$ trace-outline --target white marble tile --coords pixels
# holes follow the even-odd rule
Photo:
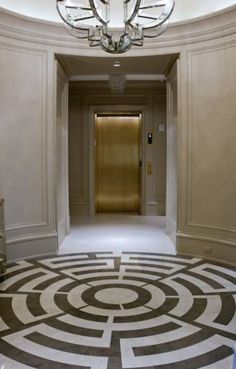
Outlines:
[[[199,369],[233,369],[233,355],[230,356],[224,359],[209,365],[205,366]]]
[[[78,309],[86,305],[85,301],[82,298],[81,294],[89,288],[89,286],[87,285],[83,284],[81,285],[74,287],[76,288],[71,289],[69,293],[68,294],[67,299],[70,305]]]
[[[193,359],[197,356],[202,355],[218,348],[225,344],[233,345],[233,340],[228,339],[217,335],[196,344],[191,345],[184,348],[166,353],[155,354],[142,356],[135,356],[133,352],[133,346],[129,345],[129,341],[121,340],[122,363],[125,368],[131,368],[135,367],[142,369],[146,366],[153,366],[156,362],[159,365],[166,365],[180,361],[184,360]]]
[[[154,252],[158,253],[175,254],[176,252],[175,247],[168,237],[165,233],[165,217],[153,216],[125,215],[113,214],[100,214],[94,217],[84,217],[72,219],[71,231],[70,235],[66,238],[60,248],[59,253],[61,254],[83,252],[106,251],[112,251],[117,255],[121,255],[122,251]]]
[[[94,286],[107,285],[116,284],[120,284],[121,282],[120,280],[112,279],[104,279],[106,280],[101,280],[89,282],[90,285]],[[145,284],[141,281],[125,280],[123,278],[122,283],[122,285],[126,285],[141,286]]]
[[[0,353],[0,369],[35,369],[34,367],[25,365],[20,363],[16,361],[6,357]]]
[[[95,295],[96,300],[97,300],[104,303],[113,304],[118,304],[118,305],[130,303],[134,301],[138,298],[138,294],[134,291],[129,289],[124,286],[124,288],[115,288],[117,287],[107,288],[97,292]]]
[[[151,297],[150,301],[144,305],[153,309],[157,309],[158,308],[164,304],[166,299],[166,296],[162,290],[152,285],[147,285],[143,287],[143,288],[151,293]]]
[[[200,331],[200,328],[195,327],[189,324],[182,323],[184,325],[170,332],[166,332],[164,333],[151,335],[147,337],[142,337],[125,339],[121,339],[122,344],[127,347],[133,348],[149,346],[154,345],[167,344],[176,340],[184,338],[194,334]]]
[[[218,291],[223,290],[223,288],[227,288],[228,291],[236,291],[236,285],[225,278],[222,277],[214,273],[214,270],[221,272],[229,276],[236,278],[236,273],[233,271],[225,268],[210,264],[206,263],[192,269],[191,271],[206,277],[218,283],[223,287],[221,288],[215,289],[213,290]],[[212,270],[213,271],[207,271],[208,268]]]
[[[18,274],[11,277],[10,277],[1,283],[0,284],[0,289],[4,291],[6,290],[14,284],[18,282],[21,279],[26,278],[32,276],[33,276],[38,273],[44,272],[45,274],[45,270],[41,268],[34,268],[34,269],[27,271],[19,273]]]
[[[206,308],[202,314],[196,321],[197,322],[214,328],[217,329],[235,334],[236,330],[236,312],[235,310],[234,315],[231,321],[227,324],[222,324],[216,323],[214,322],[217,317],[220,313],[222,306],[222,302],[219,296],[204,296],[207,300],[207,306]],[[234,297],[235,303],[235,307],[236,305],[236,294]]]
[[[34,265],[24,260],[20,261],[17,261],[16,264],[18,264],[11,267],[8,267],[5,274],[7,275],[16,271],[19,271],[23,269],[27,268],[31,266],[32,266]]]
[[[24,284],[19,290],[21,292],[29,292],[33,291],[35,287],[36,287],[42,283],[54,278],[58,276],[59,275],[53,272],[49,271],[48,271],[44,269],[40,269],[42,270],[38,271],[44,273],[44,275],[40,277],[35,278],[30,281],[29,282]]]
[[[4,331],[5,330],[9,329],[9,328],[2,319],[0,316],[0,332]]]
[[[122,257],[122,262],[137,262],[143,259],[141,258],[144,257],[148,259],[151,259],[151,262],[154,264],[160,264],[160,260],[164,262],[167,261],[172,262],[181,263],[185,265],[192,264],[194,264],[202,260],[203,259],[196,258],[194,257],[190,259],[187,259],[175,256],[173,260],[173,256],[161,255],[153,255],[149,254],[143,255],[143,256],[135,252],[131,254],[123,254]],[[146,250],[143,250],[143,252],[146,252]],[[149,262],[148,260],[145,262]],[[156,260],[156,261],[154,260],[155,258]],[[166,264],[165,262],[164,266]]]
[[[92,356],[71,353],[50,348],[28,340],[25,336],[33,332],[34,332],[35,327],[27,329],[20,332],[17,332],[4,337],[3,340],[23,351],[28,353],[45,359],[67,364],[72,365],[78,365],[91,367],[91,369],[107,369],[107,364],[108,360],[106,357]]]
[[[187,281],[191,283],[192,285],[197,287],[204,293],[216,292],[216,290],[210,285],[206,282],[205,282],[196,275],[196,277],[191,276],[183,273],[179,273],[177,277],[182,279]],[[173,280],[174,283],[174,280],[176,277],[177,276],[174,276],[169,278]],[[175,282],[175,283],[179,283],[177,282]],[[181,286],[180,283],[179,285]],[[165,281],[167,281],[166,279]],[[200,274],[201,276],[201,273]]]
[[[180,317],[184,315],[190,310],[193,305],[193,296],[190,290],[184,286],[177,282],[171,278],[167,278],[163,280],[162,279],[162,283],[172,288],[177,292],[178,296],[173,296],[179,298],[177,305],[169,312],[173,315]]]
[[[87,306],[87,307],[80,309],[83,311],[87,313],[97,315],[104,316],[108,316],[112,317],[114,316],[118,317],[131,316],[142,314],[149,312],[151,310],[143,306],[131,309],[123,310],[114,310],[104,309],[92,306]]]

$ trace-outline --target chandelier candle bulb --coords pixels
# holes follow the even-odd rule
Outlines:
[[[153,38],[158,36],[167,29],[169,18],[174,8],[175,0],[122,0],[84,0],[56,0],[58,12],[67,28],[74,37],[81,38],[87,38],[91,47],[99,46],[105,51],[112,54],[118,54],[126,52],[133,46],[143,46],[144,38]],[[118,25],[118,29],[111,31],[114,24]]]

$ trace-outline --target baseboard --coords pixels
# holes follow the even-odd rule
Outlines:
[[[165,214],[165,210],[166,206],[165,205],[165,201],[161,200],[159,201],[153,202],[149,202],[146,204],[146,208],[145,215],[155,215],[164,216]]]
[[[70,204],[70,216],[72,217],[85,216],[89,216],[89,204],[87,203],[85,204]]]
[[[24,237],[20,238],[16,238],[9,241],[7,241],[7,263],[17,260],[32,257],[51,254],[57,254],[58,244],[57,235],[55,231],[51,233],[43,234]]]
[[[64,240],[66,236],[66,226],[67,226],[64,220],[63,218],[63,220],[59,222],[58,227],[58,245],[60,246],[61,244]]]
[[[225,263],[236,266],[236,242],[218,239],[205,236],[186,234],[181,232],[177,232],[177,251],[179,254],[195,256],[202,258],[205,258]]]

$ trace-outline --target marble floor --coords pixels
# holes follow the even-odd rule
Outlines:
[[[140,219],[140,226],[121,223],[112,218],[109,225],[110,230],[104,234],[104,220],[98,219],[80,225],[82,233],[78,231],[78,223],[73,226],[75,230],[63,246],[60,255],[27,260],[18,261],[8,266],[6,275],[0,282],[0,369],[196,369],[232,369],[233,361],[233,346],[236,339],[236,270],[221,264],[197,258],[174,255],[173,247],[168,249],[163,231],[163,219],[152,219],[153,225]],[[159,228],[160,237],[148,236],[149,231],[154,232],[156,221],[160,221]],[[91,248],[85,249],[89,243]]]
[[[165,233],[165,217],[157,216],[123,215],[121,214],[100,214],[93,217],[84,217],[72,219],[71,224],[71,231],[61,246],[59,252],[60,254],[93,251],[113,251],[117,255],[124,251],[145,251],[170,254],[175,254],[175,247],[168,237]]]

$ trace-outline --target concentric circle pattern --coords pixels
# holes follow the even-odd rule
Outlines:
[[[111,253],[103,252],[75,254],[34,260],[20,261],[8,267],[6,276],[0,285],[0,367],[6,369],[36,368],[41,369],[155,369],[231,369],[233,360],[233,346],[236,340],[236,318],[235,311],[236,299],[235,270],[225,266],[196,258],[182,257],[149,253],[124,253],[118,256]]]

